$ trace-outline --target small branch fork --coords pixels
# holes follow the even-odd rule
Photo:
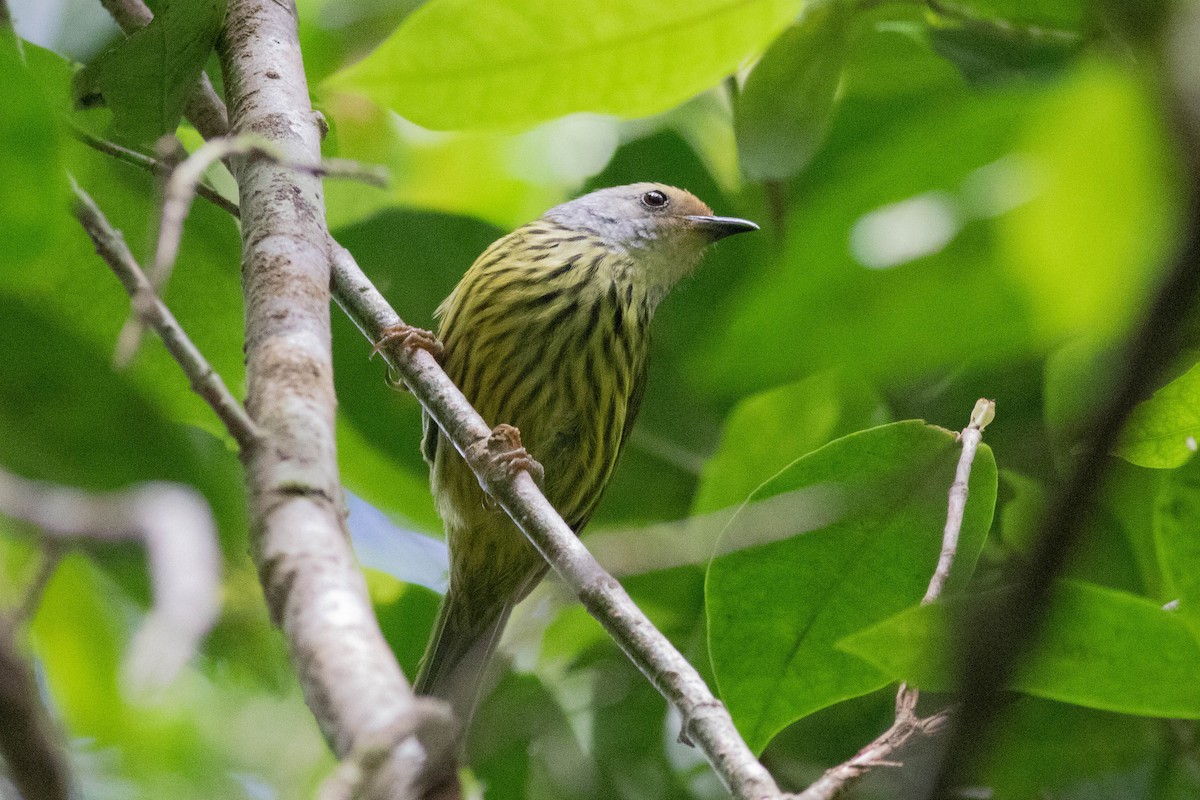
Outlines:
[[[387,186],[388,176],[385,169],[342,159],[329,159],[314,163],[301,162],[290,158],[269,140],[251,134],[209,140],[170,171],[166,181],[154,260],[148,274],[150,286],[159,293],[169,280],[178,256],[185,220],[195,196],[205,188],[202,180],[205,173],[214,164],[234,158],[264,157],[288,169],[321,177],[338,177],[356,180],[382,187]],[[127,321],[118,338],[116,363],[124,367],[131,361],[140,344],[144,326],[136,314]],[[85,142],[96,147],[125,149],[90,136]],[[169,135],[162,138],[167,147],[179,147],[176,139]],[[138,159],[129,158],[132,151],[116,154],[127,162],[138,163]],[[151,165],[161,166],[162,162],[147,158]],[[241,215],[235,204],[233,213]]]
[[[252,449],[261,439],[263,435],[241,404],[232,394],[156,293],[150,282],[137,263],[120,233],[114,229],[91,197],[72,180],[72,186],[76,199],[74,213],[92,240],[97,252],[115,273],[130,296],[134,312],[142,323],[156,331],[189,380],[192,389],[210,405],[243,450]]]
[[[849,760],[826,771],[819,779],[798,795],[798,800],[831,800],[876,766],[898,766],[890,757],[915,736],[935,733],[943,728],[949,717],[949,711],[943,710],[925,718],[917,717],[916,710],[919,691],[902,682],[896,697],[895,721],[888,729]],[[981,399],[976,402],[968,426],[958,434],[962,448],[954,480],[948,494],[948,509],[939,561],[921,603],[926,606],[936,601],[940,596],[953,565],[966,506],[971,469],[984,429],[995,416],[995,404],[993,400]]]

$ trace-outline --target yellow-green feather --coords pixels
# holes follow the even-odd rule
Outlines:
[[[508,423],[519,428],[526,450],[545,467],[545,495],[577,533],[593,514],[637,413],[646,374],[651,299],[629,254],[592,236],[538,220],[501,239],[481,255],[438,310],[446,371],[490,425]],[[455,666],[475,641],[487,640],[478,659],[482,666],[510,609],[545,573],[546,564],[503,512],[486,501],[474,475],[453,448],[438,446],[438,429],[427,420],[423,449],[430,462],[434,495],[445,524],[451,556],[450,587],[439,621],[441,633],[431,642],[416,689],[445,696],[464,690],[448,686]],[[473,678],[462,701],[468,709],[474,701]]]

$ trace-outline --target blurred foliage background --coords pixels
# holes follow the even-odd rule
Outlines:
[[[1080,422],[1107,392],[1114,355],[1176,248],[1186,187],[1166,108],[1162,37],[1172,6],[1059,0],[636,2],[501,0],[298,0],[301,39],[314,102],[330,125],[325,154],[385,165],[394,177],[387,190],[327,180],[328,223],[407,321],[422,326],[476,255],[497,236],[567,198],[596,187],[651,179],[689,188],[720,213],[759,220],[764,232],[723,242],[659,310],[646,405],[587,539],[657,623],[715,684],[751,743],[786,787],[800,788],[888,727],[896,679],[947,689],[946,640],[937,616],[912,611],[934,567],[957,448],[947,430],[962,428],[977,397],[995,398],[999,410],[977,463],[955,590],[993,591],[1001,564],[1025,555],[1041,504],[1071,463]],[[190,149],[201,139],[180,117],[182,91],[202,68],[221,86],[213,46],[221,3],[150,2],[164,23],[155,40],[131,46],[93,0],[9,0],[26,62],[6,40],[0,65],[0,317],[0,465],[24,476],[102,490],[151,479],[188,482],[206,495],[219,521],[226,571],[222,619],[190,669],[155,697],[135,696],[119,683],[118,662],[149,599],[143,556],[133,549],[95,547],[69,554],[46,589],[28,639],[48,705],[67,733],[82,797],[289,798],[310,796],[333,765],[267,618],[248,548],[240,469],[230,441],[155,340],[124,370],[111,357],[129,302],[67,210],[66,169],[92,194],[142,259],[150,253],[158,206],[154,177],[80,144],[73,127],[148,153],[157,135],[175,130]],[[1200,431],[1200,367],[1188,349],[1161,390],[1138,409],[1038,660],[1030,669],[971,795],[999,798],[1183,798],[1200,796],[1200,544],[1200,467],[1190,458]],[[520,608],[501,648],[506,667],[478,717],[468,760],[486,798],[710,798],[724,793],[697,753],[675,742],[679,721],[580,608],[551,580]],[[393,390],[351,322],[333,312],[340,456],[354,538],[386,636],[411,676],[445,582],[445,553],[418,449],[419,406]],[[235,393],[243,389],[238,224],[215,206],[196,201],[165,300]],[[36,566],[35,533],[0,518],[0,602],[16,605]],[[909,797],[937,747],[925,741],[903,753],[908,767],[869,777],[859,797]],[[208,181],[236,200],[232,179],[218,167]],[[88,92],[104,96],[104,106],[75,109]]]

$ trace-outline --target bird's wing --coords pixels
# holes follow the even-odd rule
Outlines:
[[[435,460],[440,436],[440,431],[438,426],[428,414],[422,411],[422,427],[423,433],[421,441],[421,451],[425,461],[432,468]]]
[[[635,370],[636,374],[627,404],[625,418],[618,452],[622,450],[632,430],[637,418],[643,398],[649,370],[649,358],[648,353],[642,360],[640,367]]]

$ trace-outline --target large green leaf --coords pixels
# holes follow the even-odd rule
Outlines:
[[[173,0],[163,4],[148,25],[132,34],[111,51],[104,54],[79,74],[77,88],[83,106],[106,104],[113,111],[113,136],[136,147],[147,147],[164,134],[174,132],[211,52],[225,14],[225,0]]]
[[[735,407],[723,426],[721,443],[717,451],[704,467],[692,509],[694,516],[743,502],[760,486],[793,461],[838,437],[886,422],[889,416],[878,394],[862,379],[835,372],[826,372],[792,384],[746,398]]]
[[[432,0],[413,13],[394,34],[365,59],[327,81],[332,88],[361,91],[422,126],[437,129],[476,128],[524,125],[581,110],[639,117],[663,111],[718,83],[763,49],[799,11],[802,0],[660,0],[651,4],[634,0],[579,0],[567,4],[553,0]]]
[[[1197,365],[1156,392],[1152,397],[1138,405],[1131,414],[1116,451],[1118,455],[1137,465],[1152,468],[1175,468],[1190,460],[1197,449],[1200,436],[1200,365]]]
[[[1003,731],[981,769],[986,771],[971,784],[990,787],[994,800],[1025,800],[1054,797],[1085,797],[1089,800],[1128,800],[1135,797],[1165,800],[1173,795],[1159,793],[1151,784],[1156,779],[1144,766],[1161,745],[1160,721],[1106,712],[1019,695],[1006,707]],[[1087,788],[1078,795],[1073,789],[1080,786]]]
[[[0,113],[0,138],[5,144],[0,150],[0,173],[5,177],[0,183],[0,230],[4,230],[5,250],[4,262],[14,267],[46,249],[64,220],[66,183],[63,179],[58,127],[55,123],[51,109],[31,73],[24,68],[11,36],[0,35]]]
[[[1200,647],[1182,616],[1142,597],[1085,583],[1063,582],[1055,593],[1051,614],[1032,660],[1013,681],[1010,688],[1040,697],[1129,714],[1200,719]],[[839,647],[867,661],[891,677],[909,681],[923,689],[950,690],[957,685],[952,634],[972,604],[949,602],[909,609],[869,629],[845,638]]]
[[[1200,622],[1200,460],[1193,460],[1185,465],[1164,475],[1154,505],[1154,531],[1160,570],[1164,578],[1164,593],[1179,603],[1180,611],[1196,622]]]
[[[963,220],[969,205],[966,190],[984,167],[999,160],[1009,150],[1030,97],[1021,91],[964,97],[949,91],[949,99],[904,104],[883,120],[858,105],[843,103],[829,141],[794,187],[785,244],[770,271],[762,270],[730,303],[728,319],[709,328],[708,348],[689,363],[697,382],[705,391],[731,393],[778,384],[834,365],[851,364],[870,378],[894,379],[958,365],[968,358],[996,360],[1031,347],[1031,334],[1027,306],[1016,285],[997,268],[989,224]],[[908,250],[910,232],[922,241],[922,250]]]
[[[785,725],[824,706],[878,689],[889,682],[890,675],[835,648],[837,642],[920,601],[937,562],[947,510],[947,496],[960,452],[952,433],[916,420],[879,427],[839,439],[797,461],[758,491],[729,524],[707,573],[706,596],[712,663],[721,694],[749,745],[759,751]],[[991,521],[996,495],[996,467],[989,448],[980,447],[971,477],[969,498],[950,587],[961,587],[972,571]]]
[[[808,7],[802,19],[779,37],[752,71],[737,98],[734,117],[739,158],[744,172],[749,178],[776,180],[789,178],[803,169],[823,142],[831,119],[845,55],[851,10],[839,1]]]

